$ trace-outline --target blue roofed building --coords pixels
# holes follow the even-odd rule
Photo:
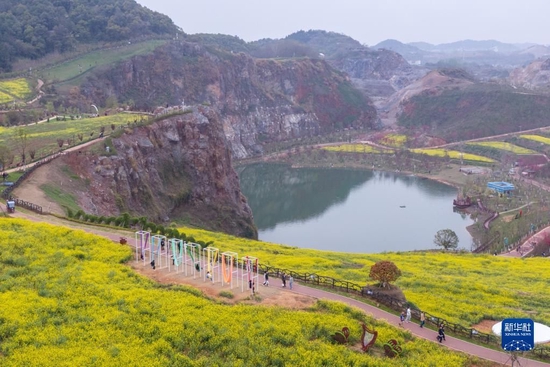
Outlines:
[[[501,181],[499,182],[488,182],[487,185],[488,188],[493,190],[497,192],[497,193],[510,194],[515,190],[515,186],[513,184],[506,182]]]

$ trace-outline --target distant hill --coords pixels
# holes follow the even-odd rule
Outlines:
[[[398,123],[404,127],[426,131],[431,135],[440,137],[450,142],[514,132],[523,129],[537,128],[550,125],[550,96],[492,83],[479,83],[461,88],[445,90],[435,95],[430,91],[413,96],[402,103]]]
[[[514,69],[510,74],[508,79],[511,85],[534,90],[541,90],[550,91],[550,58],[546,59],[542,59],[536,60],[525,67]]]
[[[444,90],[459,90],[475,83],[473,76],[461,69],[443,69],[433,70],[423,77],[417,80],[396,92],[387,99],[381,109],[380,117],[385,124],[393,125],[396,121],[396,117],[401,113],[402,103],[416,95],[420,94],[434,96],[441,94]]]
[[[436,46],[432,44],[425,42],[411,42],[407,44],[411,46],[412,46],[424,51],[429,51],[433,50]]]
[[[62,53],[70,50],[82,43],[109,42],[125,40],[145,36],[175,34],[178,30],[169,17],[145,8],[133,0],[70,0],[49,1],[45,0],[3,0],[0,4],[0,72],[6,72],[12,69],[13,62],[20,58],[36,59],[54,52]]]
[[[393,39],[389,39],[379,43],[371,47],[374,49],[385,49],[393,51],[398,53],[402,55],[406,59],[410,61],[416,60],[420,60],[426,52],[415,46],[410,44],[405,44],[399,41]]]
[[[225,51],[238,53],[239,52],[250,52],[250,48],[249,44],[245,41],[235,36],[220,34],[198,33],[200,34],[187,35],[186,40],[191,42],[195,42],[199,43],[208,47],[213,47]]]
[[[511,53],[512,52],[519,51],[518,47],[512,44],[505,43],[493,40],[463,40],[455,42],[440,44],[434,47],[433,51],[453,52],[460,51],[484,51],[491,50],[497,52]]]
[[[349,50],[367,48],[358,41],[348,36],[338,33],[319,30],[311,30],[307,31],[300,31],[292,34],[286,37],[287,40],[293,40],[307,45],[313,48],[317,52],[324,54],[326,57],[331,58]]]

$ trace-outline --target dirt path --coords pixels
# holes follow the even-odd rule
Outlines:
[[[48,182],[52,182],[52,178],[50,174],[51,170],[45,166],[37,169],[18,187],[13,191],[13,194],[25,201],[42,206],[44,212],[60,215],[65,215],[63,208],[46,196],[44,192],[40,187]]]

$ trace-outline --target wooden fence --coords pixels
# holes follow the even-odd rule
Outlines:
[[[281,269],[269,266],[259,265],[261,273],[269,272],[270,275],[280,278],[284,273],[293,277],[295,281],[315,286],[326,288],[333,291],[344,292],[369,299],[381,304],[399,313],[407,309],[408,303],[375,290],[370,289],[352,282],[345,281],[312,273],[301,273],[286,269]],[[471,339],[476,342],[500,346],[500,337],[493,334],[484,333],[472,328],[450,322],[445,319],[424,311],[426,323],[431,324],[435,327],[443,323],[447,330],[458,336]],[[550,347],[546,346],[536,346],[532,352],[538,357],[542,359],[550,359]],[[420,321],[420,315],[422,311],[418,309],[411,309],[411,317]]]
[[[41,206],[36,204],[31,203],[17,198],[12,194],[13,190],[17,187],[36,169],[44,164],[48,163],[55,159],[64,154],[65,153],[59,152],[38,161],[31,166],[26,169],[22,176],[21,176],[14,182],[12,186],[7,187],[2,194],[2,198],[6,199],[6,200],[12,197],[15,199],[16,205],[33,211],[40,214],[44,214]]]

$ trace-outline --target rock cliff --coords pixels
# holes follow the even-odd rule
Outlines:
[[[524,67],[521,67],[513,70],[510,74],[509,81],[512,86],[534,90],[548,90],[550,86],[550,59],[546,58],[537,60]]]
[[[370,100],[353,87],[345,75],[335,70],[323,60],[305,59],[255,59],[244,53],[235,54],[189,42],[172,42],[148,56],[136,56],[108,70],[98,71],[82,85],[81,91],[89,100],[103,105],[109,96],[115,96],[122,102],[131,100],[139,108],[151,109],[159,105],[208,104],[220,112],[225,134],[230,143],[234,157],[242,158],[263,154],[262,143],[280,141],[329,133],[346,127],[361,128],[370,128],[376,117],[376,112]]]
[[[99,215],[117,215],[126,210],[135,216],[146,216],[152,220],[166,224],[175,219],[181,219],[190,224],[251,238],[257,238],[257,232],[253,223],[252,214],[245,197],[241,193],[238,177],[232,166],[230,149],[223,132],[222,124],[217,113],[210,108],[203,106],[187,110],[183,114],[167,117],[151,124],[130,129],[120,136],[106,141],[105,149],[110,148],[108,153],[74,152],[64,158],[72,171],[81,178],[80,182],[89,182],[88,186],[76,188],[75,196],[79,197],[79,205],[88,213]]]

